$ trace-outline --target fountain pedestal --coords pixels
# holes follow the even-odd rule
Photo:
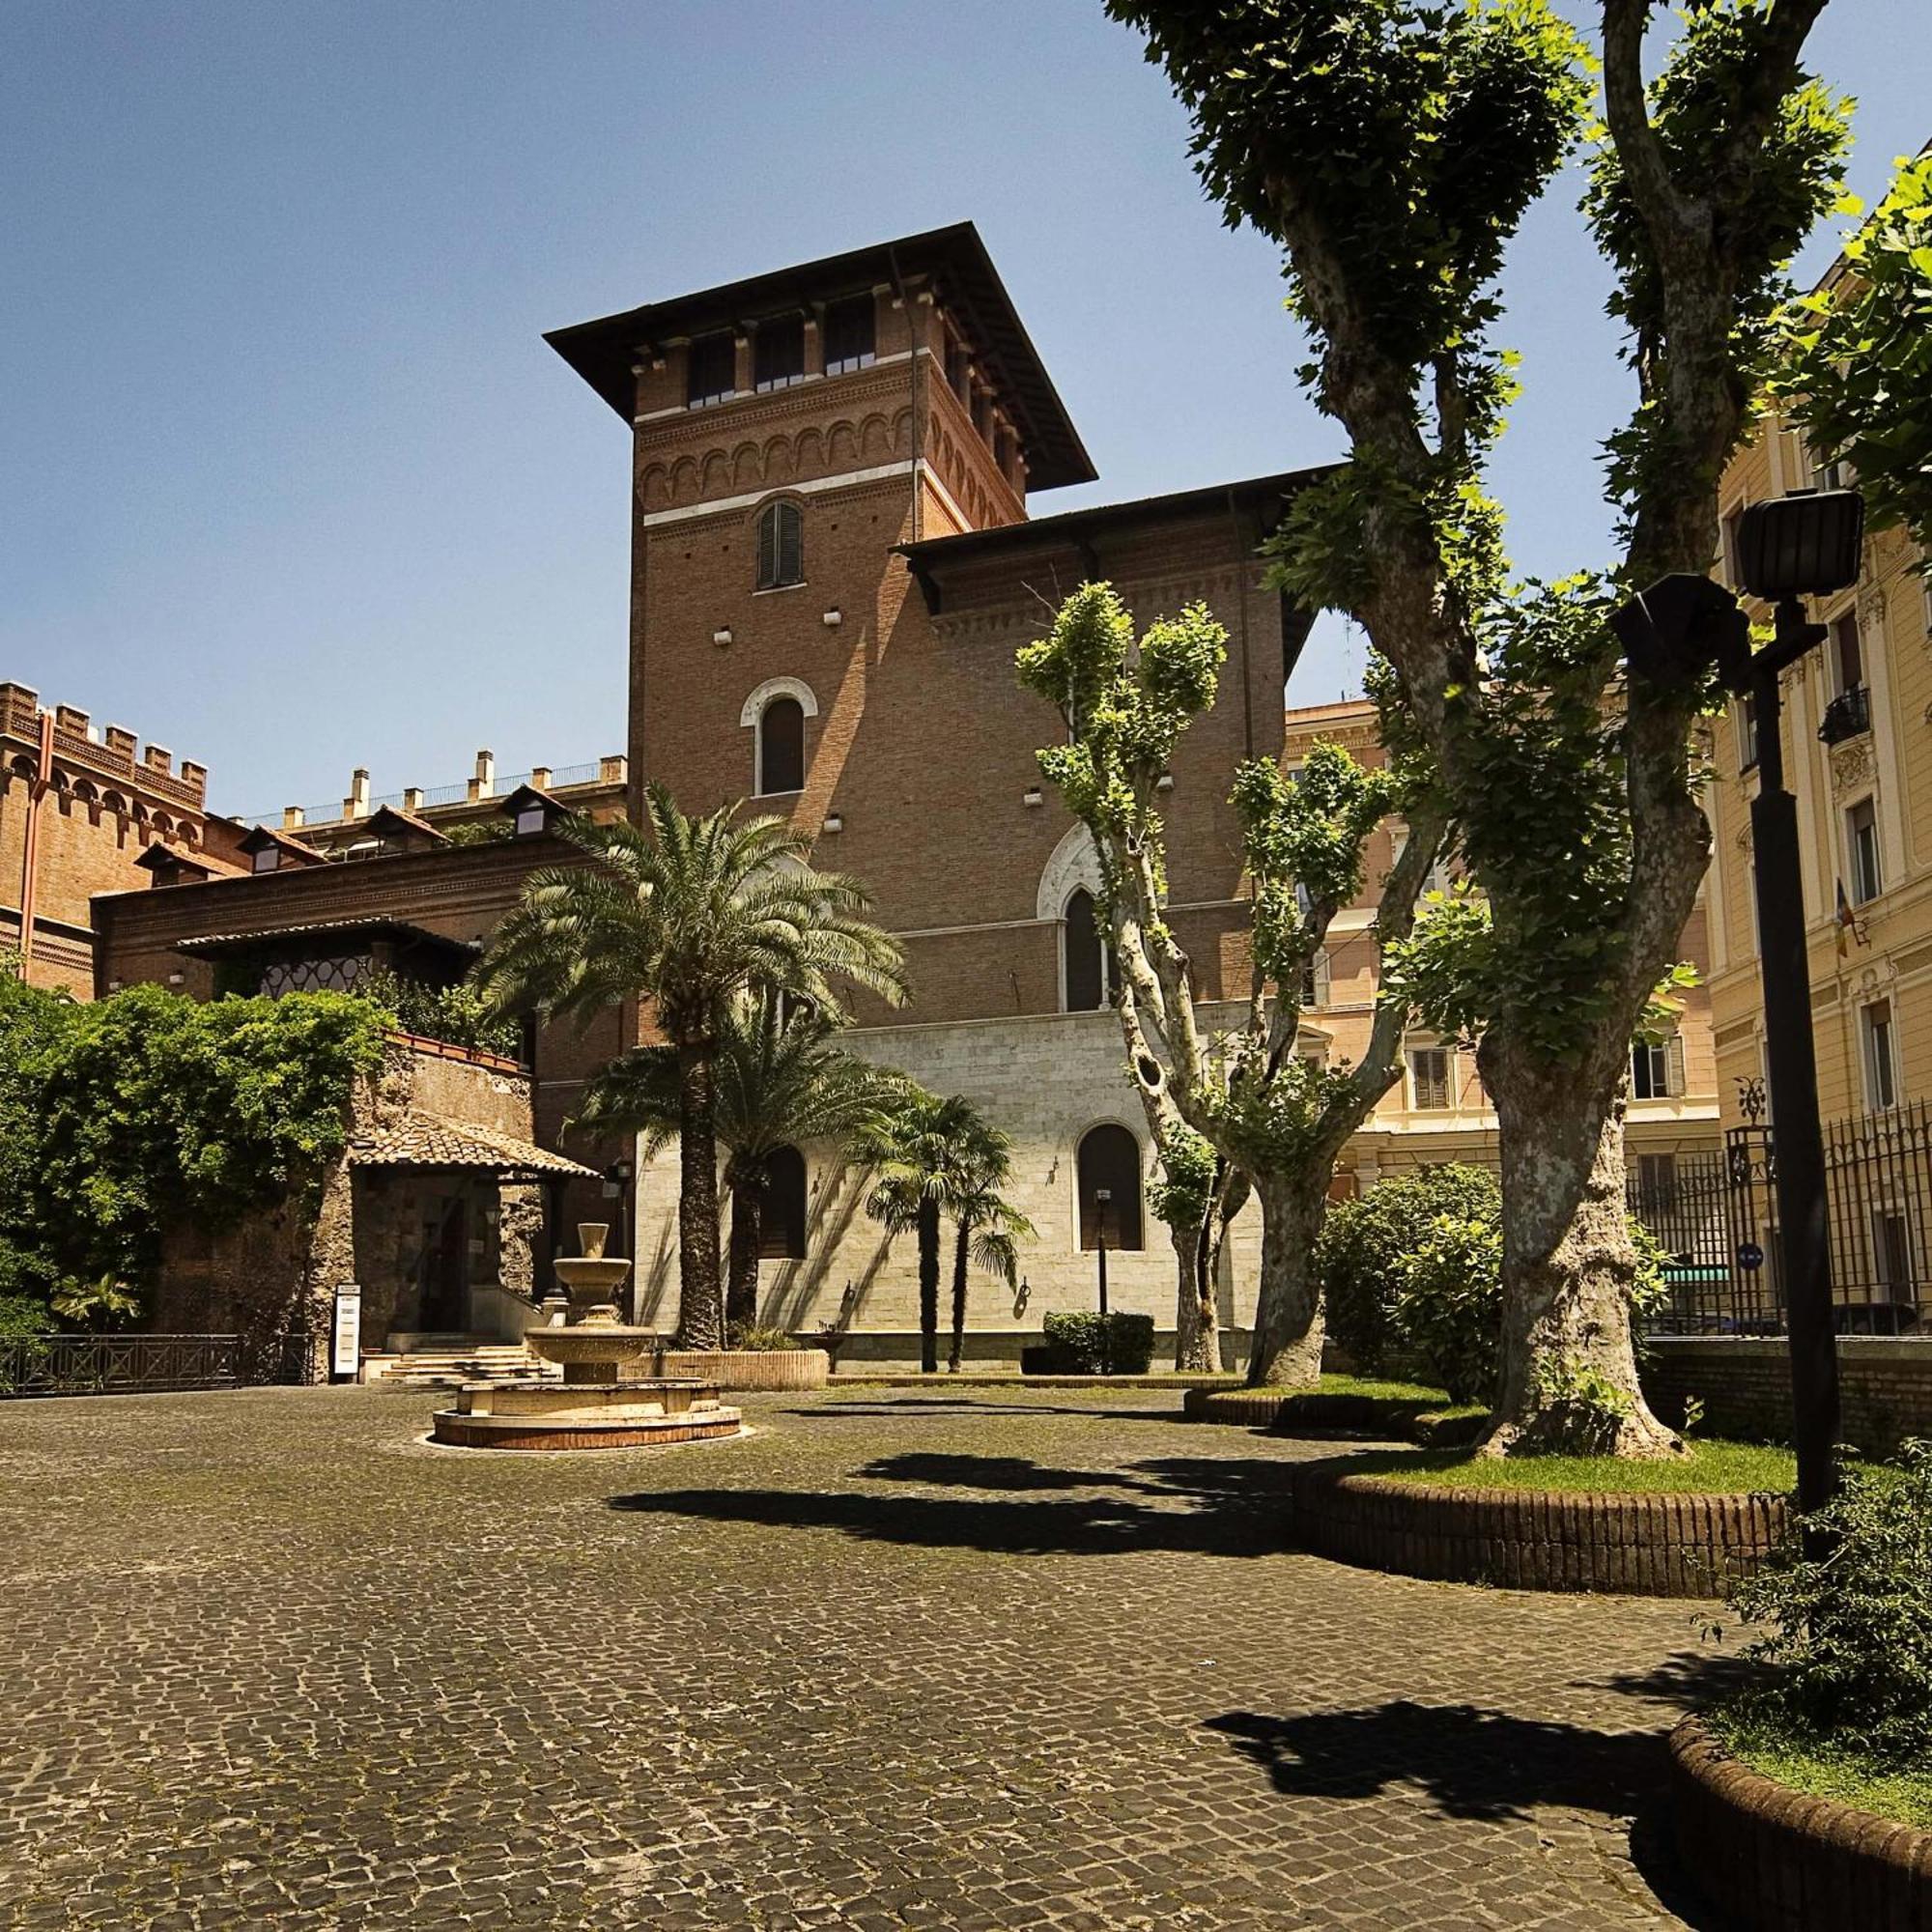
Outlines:
[[[603,1254],[608,1229],[599,1224],[581,1224],[582,1257],[557,1259],[553,1265],[569,1295],[545,1301],[544,1321],[525,1330],[529,1350],[563,1367],[563,1382],[541,1380],[466,1384],[459,1390],[456,1407],[434,1414],[432,1439],[458,1446],[526,1451],[649,1446],[735,1435],[743,1432],[741,1412],[719,1403],[717,1384],[697,1378],[638,1378],[624,1372],[660,1346],[655,1330],[623,1324],[614,1298],[632,1264]]]

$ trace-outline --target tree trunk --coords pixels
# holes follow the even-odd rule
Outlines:
[[[1615,1080],[1606,1105],[1592,1095],[1574,1068],[1535,1065],[1496,1041],[1484,1043],[1483,1067],[1496,1105],[1500,1134],[1503,1220],[1501,1382],[1493,1426],[1482,1453],[1541,1452],[1655,1458],[1682,1450],[1680,1440],[1651,1414],[1639,1385],[1628,1301],[1636,1263],[1626,1213],[1622,1082]]]
[[[1257,1177],[1253,1184],[1264,1213],[1261,1276],[1253,1343],[1246,1378],[1249,1386],[1309,1386],[1320,1380],[1324,1326],[1318,1282],[1313,1269],[1313,1250],[1325,1214],[1328,1167],[1324,1161],[1317,1178]]]
[[[680,1303],[676,1338],[680,1348],[714,1350],[722,1346],[722,1312],[714,1065],[708,1047],[686,1045],[679,1049],[680,1187],[679,1209]]]
[[[917,1226],[921,1335],[921,1373],[931,1374],[938,1372],[937,1338],[941,1254],[941,1231],[939,1204],[928,1197],[919,1203]]]
[[[1211,1372],[1219,1367],[1213,1288],[1213,1264],[1218,1245],[1209,1238],[1206,1222],[1190,1227],[1170,1227],[1170,1234],[1177,1259],[1178,1282],[1175,1368],[1179,1372]]]
[[[761,1217],[760,1187],[755,1179],[744,1175],[733,1176],[727,1163],[726,1180],[730,1190],[731,1211],[728,1246],[728,1267],[725,1299],[726,1336],[757,1324],[760,1279]]]
[[[948,1365],[948,1373],[958,1374],[961,1365],[968,1293],[969,1256],[969,1228],[962,1222],[956,1229],[952,1274],[952,1335]]]

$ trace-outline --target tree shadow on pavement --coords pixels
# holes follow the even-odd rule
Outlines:
[[[1396,1700],[1371,1707],[1280,1717],[1236,1710],[1207,1720],[1206,1727],[1229,1739],[1237,1752],[1264,1770],[1283,1796],[1334,1800],[1369,1800],[1399,1786],[1419,1787],[1435,1809],[1450,1818],[1495,1823],[1531,1821],[1539,1807],[1592,1814],[1608,1823],[1629,1817],[1632,1863],[1661,1903],[1695,1928],[1719,1925],[1689,1886],[1669,1842],[1665,1747],[1661,1732],[1612,1732],[1563,1721],[1541,1720],[1465,1704],[1431,1705]]]
[[[890,1487],[880,1491],[814,1492],[729,1489],[641,1492],[609,1498],[611,1510],[803,1529],[832,1529],[864,1541],[1027,1554],[1111,1554],[1152,1549],[1240,1557],[1281,1553],[1288,1548],[1282,1464],[1265,1461],[1202,1459],[1142,1463],[1115,1473],[1062,1470],[1020,1458],[909,1454],[880,1459],[857,1473]],[[975,1489],[992,1493],[970,1497],[925,1493],[905,1485]],[[1088,1493],[1050,1495],[1032,1492],[1074,1490]]]

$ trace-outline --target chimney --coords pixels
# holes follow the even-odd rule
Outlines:
[[[474,775],[469,785],[468,796],[471,801],[494,796],[496,765],[493,752],[486,749],[478,751],[475,760]]]
[[[601,757],[599,769],[599,782],[609,784],[623,784],[627,782],[628,761],[626,756],[620,754]]]
[[[424,798],[424,790],[420,787],[406,787],[402,795],[402,810],[406,812],[413,814],[420,813],[423,808]]]
[[[355,768],[353,773],[350,793],[343,803],[343,815],[345,819],[359,819],[368,815],[370,801],[370,774],[366,768]]]
[[[551,784],[553,775],[552,768],[537,766],[532,769],[529,779],[529,783],[538,790],[548,790]]]
[[[305,823],[304,808],[298,806],[287,806],[283,809],[282,819],[282,831],[291,832],[300,829]]]

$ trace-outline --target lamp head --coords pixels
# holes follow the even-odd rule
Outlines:
[[[1743,589],[1770,603],[1827,594],[1857,582],[1861,557],[1864,505],[1861,494],[1854,490],[1796,493],[1747,507],[1738,526],[1736,550]]]

